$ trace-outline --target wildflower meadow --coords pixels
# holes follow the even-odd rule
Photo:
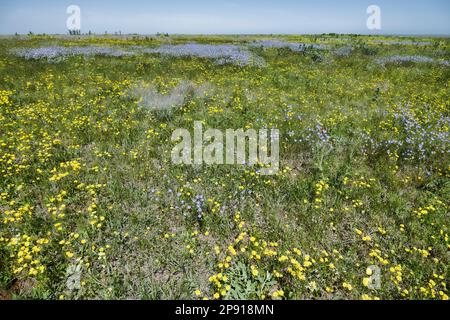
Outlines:
[[[339,35],[334,34],[269,36],[93,35],[31,35],[0,36],[0,299],[178,299],[197,300],[400,299],[447,300],[449,295],[450,115],[450,43],[449,38]],[[233,163],[196,162],[193,152],[208,152],[206,135],[198,150],[194,144],[195,124],[225,139],[226,130],[279,131],[277,170],[267,172],[268,163],[243,158]],[[192,162],[172,162],[172,151],[183,136],[173,139],[173,132],[179,128],[190,134]],[[215,148],[213,154],[225,160],[225,148]]]

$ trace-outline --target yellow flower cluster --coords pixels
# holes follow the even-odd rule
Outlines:
[[[13,95],[14,91],[4,90],[0,90],[0,106],[5,105],[3,106],[8,106],[12,103],[10,99],[10,96]]]
[[[11,250],[10,257],[14,259],[13,274],[25,274],[29,276],[36,276],[40,273],[44,273],[45,267],[41,261],[41,254],[44,248],[50,241],[46,238],[33,239],[31,236],[25,234],[21,236],[20,235],[10,238],[0,237],[0,243],[5,244],[6,249]]]

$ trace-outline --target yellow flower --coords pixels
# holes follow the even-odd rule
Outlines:
[[[342,285],[343,287],[349,291],[353,290],[353,288],[351,284],[346,282],[345,281]]]
[[[368,287],[369,283],[370,283],[369,278],[363,278],[363,282],[362,280],[364,286]]]
[[[277,290],[272,294],[273,298],[279,298],[284,296],[284,291],[280,289],[281,290]]]

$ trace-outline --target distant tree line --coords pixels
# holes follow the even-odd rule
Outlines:
[[[67,30],[69,31],[69,35],[81,35],[81,30]]]

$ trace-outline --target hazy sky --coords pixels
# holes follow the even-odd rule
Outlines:
[[[67,7],[73,3],[81,8],[81,32],[91,31],[98,33],[121,31],[125,33],[143,33],[150,34],[158,32],[179,33],[322,33],[334,32],[339,33],[426,34],[450,34],[450,0],[309,0],[223,0],[174,0],[148,1],[132,0],[123,1],[113,0],[106,1],[84,0],[63,1],[49,0],[32,1],[28,0],[0,0],[0,34],[27,33],[31,30],[35,33],[66,33]],[[376,32],[366,29],[367,7],[373,4],[381,7],[382,29]]]

